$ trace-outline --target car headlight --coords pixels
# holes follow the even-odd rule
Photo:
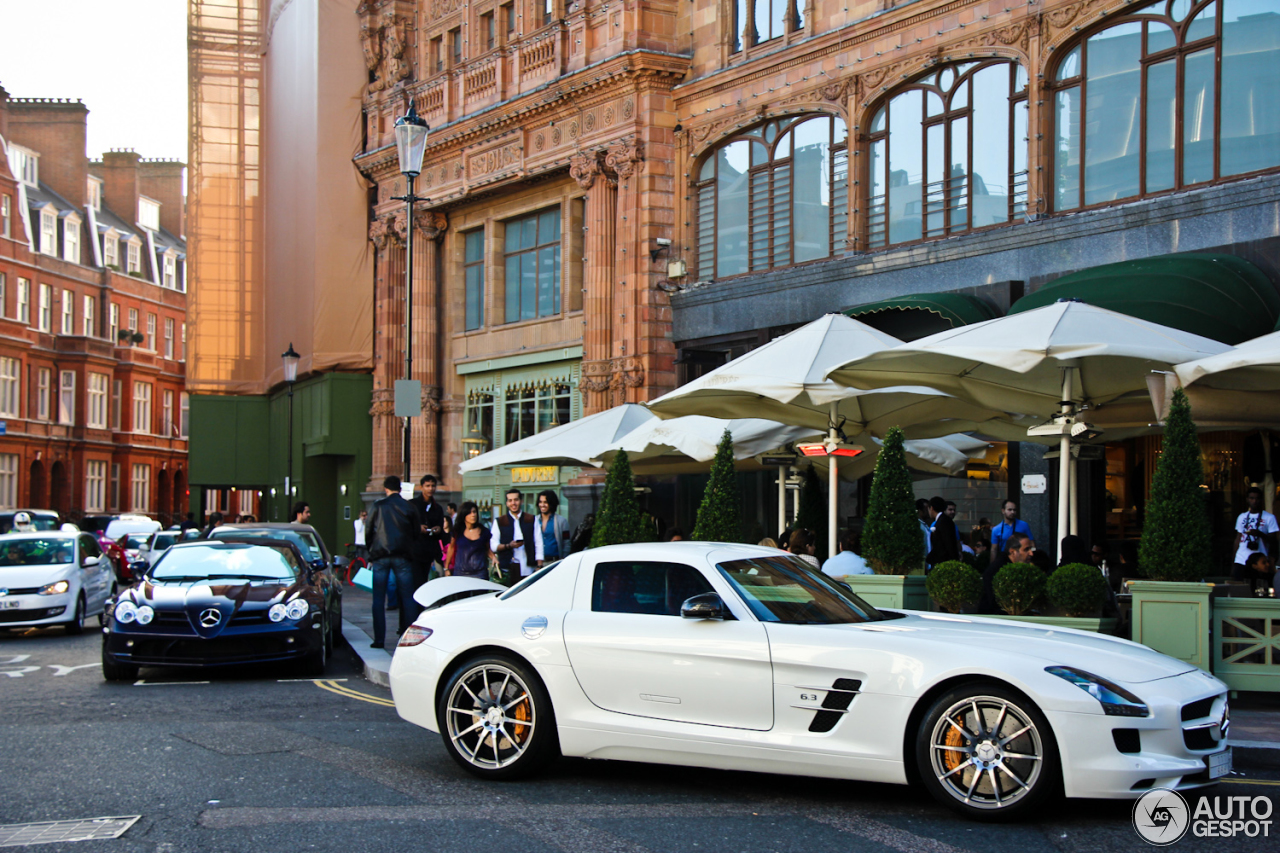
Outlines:
[[[55,595],[65,593],[69,590],[69,582],[66,580],[61,580],[45,585],[38,590],[38,594],[43,595]]]
[[[155,615],[154,609],[147,604],[137,608],[136,615],[136,621],[141,625],[147,625],[152,621]]]
[[[273,604],[269,609],[268,614],[270,621],[275,622],[279,622],[285,619],[287,614],[287,609],[285,605],[281,603]]]
[[[1053,666],[1047,667],[1045,671],[1071,682],[1099,701],[1106,715],[1134,717],[1146,717],[1150,715],[1149,707],[1135,695],[1116,684],[1093,674],[1070,667]]]
[[[302,599],[295,599],[286,606],[286,614],[290,620],[299,620],[305,617],[309,611],[309,606],[308,602]]]
[[[127,601],[116,603],[114,610],[114,616],[117,622],[124,624],[132,623],[137,617],[138,608],[131,602]]]

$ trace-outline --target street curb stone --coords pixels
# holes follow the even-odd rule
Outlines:
[[[373,649],[369,647],[372,642],[371,638],[366,632],[349,620],[344,619],[342,629],[344,639],[361,659],[364,677],[378,686],[390,688],[389,669],[391,662],[391,656],[385,649]]]

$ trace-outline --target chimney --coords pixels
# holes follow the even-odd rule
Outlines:
[[[8,104],[9,96],[6,90],[0,85],[0,138],[8,140]],[[0,150],[0,157],[3,157],[3,152]]]
[[[161,203],[160,214],[160,226],[177,237],[185,238],[185,199],[183,195],[183,175],[185,164],[176,160],[142,160],[139,164],[139,192]]]
[[[139,173],[139,155],[131,149],[123,149],[105,152],[100,166],[96,166],[95,171],[103,178],[103,205],[129,225],[134,227],[138,219]]]
[[[42,98],[8,98],[7,139],[39,153],[39,177],[42,182],[77,207],[83,208],[87,201],[88,162],[86,152],[87,117],[88,109],[78,100]]]

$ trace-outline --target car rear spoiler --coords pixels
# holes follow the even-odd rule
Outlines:
[[[420,586],[413,594],[413,600],[426,609],[431,609],[437,606],[472,596],[506,591],[507,587],[480,578],[458,577],[451,576],[438,578]]]

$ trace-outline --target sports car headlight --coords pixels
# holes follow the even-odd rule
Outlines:
[[[268,612],[269,619],[273,622],[280,622],[286,618],[286,606],[280,602],[271,606]]]
[[[1106,715],[1134,717],[1146,717],[1150,715],[1149,707],[1134,694],[1107,680],[1084,671],[1068,667],[1054,666],[1047,667],[1045,671],[1071,682],[1099,701]]]
[[[64,593],[69,590],[69,582],[65,579],[45,585],[38,590],[38,594],[43,595],[55,595]]]
[[[286,614],[290,620],[299,620],[305,617],[309,611],[309,603],[302,599],[295,599],[286,606]]]
[[[136,615],[136,621],[141,625],[147,625],[152,621],[155,615],[154,609],[147,604],[137,608]]]
[[[137,617],[138,609],[134,604],[128,601],[123,601],[116,604],[114,611],[114,616],[117,622],[124,624],[132,623]]]

